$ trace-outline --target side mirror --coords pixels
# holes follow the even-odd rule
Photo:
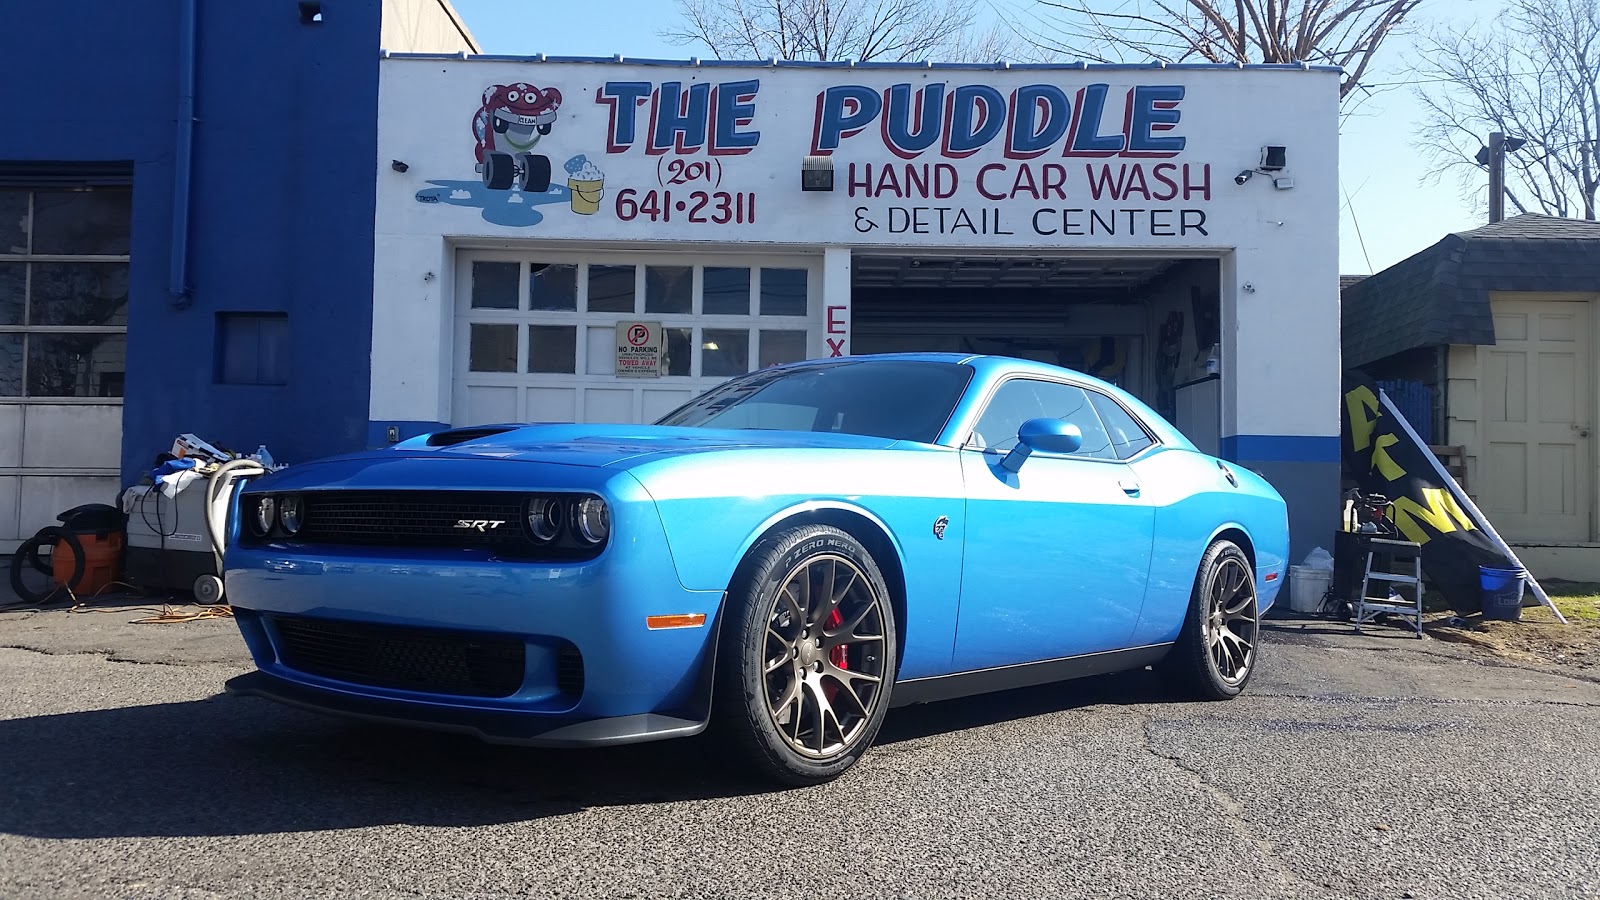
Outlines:
[[[1029,456],[1036,450],[1054,453],[1074,453],[1082,446],[1082,432],[1076,425],[1055,418],[1034,418],[1024,422],[1018,433],[1018,444],[1001,460],[1001,466],[1008,471],[1017,472]]]

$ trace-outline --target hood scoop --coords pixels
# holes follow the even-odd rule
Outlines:
[[[429,435],[426,440],[426,446],[433,447],[445,447],[502,434],[516,430],[520,426],[508,425],[468,427],[439,432]]]

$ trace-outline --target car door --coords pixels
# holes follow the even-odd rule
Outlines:
[[[992,395],[960,455],[969,513],[954,660],[958,672],[1118,649],[1126,645],[1143,604],[1155,518],[1131,467],[1119,457],[1131,444],[1114,442],[1084,387],[1034,378],[1013,378],[1002,383]],[[1059,418],[1079,426],[1084,444],[1073,455],[1035,451],[1014,473],[1000,466],[1025,420],[1041,417]]]

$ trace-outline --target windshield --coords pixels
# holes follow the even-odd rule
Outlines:
[[[657,424],[722,429],[752,429],[844,433],[929,443],[936,440],[970,381],[973,370],[966,365],[913,361],[844,361],[837,363],[760,371],[724,383],[661,419]]]

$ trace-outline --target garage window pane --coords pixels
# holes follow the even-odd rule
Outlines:
[[[646,271],[646,297],[645,312],[650,313],[686,314],[691,312],[692,302],[692,266],[647,266]]]
[[[572,326],[529,326],[529,372],[571,374],[576,371],[576,328]]]
[[[123,378],[126,362],[126,334],[82,334],[68,335],[34,334],[28,337],[27,392],[33,397],[123,397]]]
[[[24,336],[20,334],[10,334],[0,333],[0,397],[17,397],[22,395]]]
[[[706,376],[721,377],[740,375],[749,371],[749,332],[744,329],[705,329],[702,333],[702,374]]]
[[[807,312],[807,269],[794,269],[761,268],[761,291],[760,314],[764,316],[804,316]]]
[[[31,298],[28,324],[84,326],[127,325],[128,263],[33,263],[31,269]]]
[[[553,265],[533,263],[530,268],[530,310],[543,310],[575,311],[577,307],[577,267],[573,265]]]
[[[664,350],[667,355],[663,368],[663,374],[671,376],[690,376],[693,351],[692,330],[688,328],[664,328],[666,343]]]
[[[29,192],[25,190],[0,190],[0,253],[9,254],[24,254],[28,252],[28,214]]]
[[[760,335],[760,365],[763,369],[768,366],[803,360],[806,356],[806,332],[785,330],[761,330]]]
[[[614,312],[631,313],[635,311],[635,266],[611,266],[589,265],[588,270],[588,310],[595,312]]]
[[[128,255],[131,224],[131,191],[127,189],[98,189],[90,191],[39,191],[34,194],[33,239],[32,254],[63,254]]]
[[[475,324],[470,325],[469,348],[469,370],[475,372],[504,372],[515,373],[517,369],[517,349],[518,327],[512,324]]]
[[[472,287],[471,306],[475,309],[518,309],[518,284],[521,263],[475,261],[472,265]]]
[[[0,325],[25,325],[24,316],[26,279],[26,265],[22,263],[0,263]]]
[[[748,315],[750,307],[750,270],[746,268],[726,267],[708,267],[703,270],[702,309],[705,315]]]

